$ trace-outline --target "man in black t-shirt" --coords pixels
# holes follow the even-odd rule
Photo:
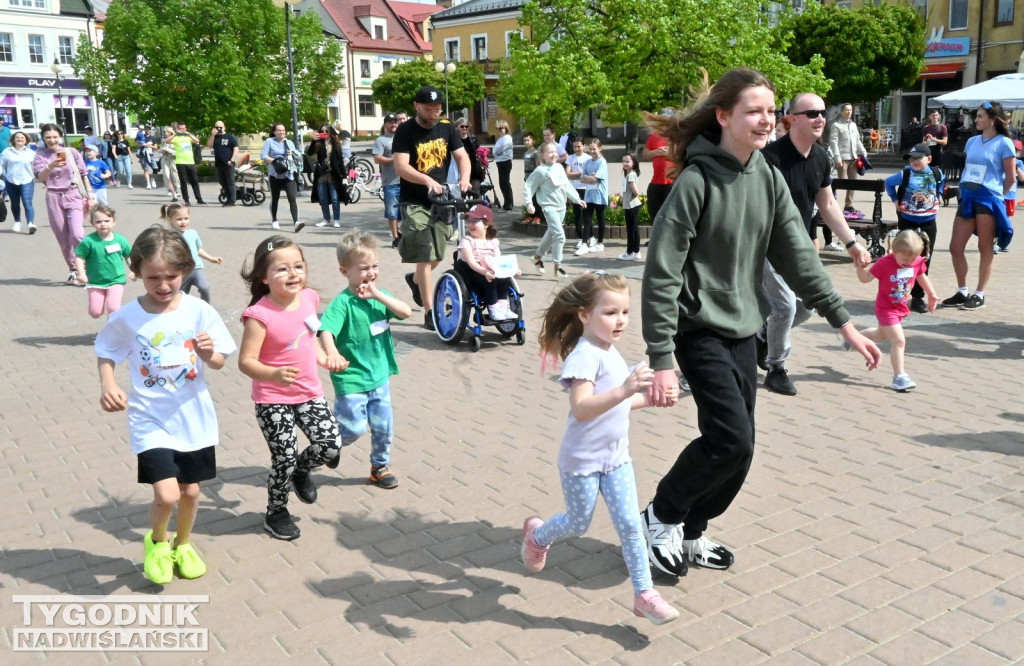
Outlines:
[[[441,193],[453,156],[458,166],[460,191],[465,192],[470,188],[470,160],[457,130],[448,120],[440,121],[442,94],[437,88],[426,86],[418,91],[414,99],[415,117],[399,126],[395,133],[392,144],[393,165],[400,179],[401,237],[398,247],[403,263],[416,263],[415,273],[406,274],[406,280],[412,290],[414,302],[425,309],[425,327],[432,329],[433,288],[432,272],[442,257],[452,230],[446,223],[433,220],[428,192]]]
[[[236,205],[235,165],[238,153],[238,140],[231,134],[226,132],[226,127],[224,121],[216,121],[207,144],[207,148],[212,148],[214,152],[215,167],[220,185],[225,194],[226,200],[223,206],[228,207]]]
[[[818,142],[826,124],[826,108],[823,100],[817,95],[806,93],[795,97],[790,106],[791,128],[787,135],[767,145],[761,152],[767,161],[779,169],[787,183],[793,200],[800,213],[810,238],[814,238],[813,208],[816,203],[826,224],[846,246],[848,252],[857,265],[867,265],[871,260],[868,251],[856,242],[856,236],[849,227],[831,189],[831,165],[827,152]],[[767,260],[763,272],[764,294],[772,309],[765,325],[756,337],[759,366],[766,370],[765,388],[782,395],[795,395],[797,391],[785,370],[785,363],[792,350],[790,335],[792,328],[806,321],[812,315]]]

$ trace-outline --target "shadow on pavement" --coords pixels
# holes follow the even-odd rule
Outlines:
[[[13,342],[24,345],[40,349],[50,346],[85,346],[92,347],[96,337],[96,333],[91,333],[73,336],[32,336],[28,337],[14,338]]]

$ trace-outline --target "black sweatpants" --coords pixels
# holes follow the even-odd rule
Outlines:
[[[686,446],[673,466],[659,483],[653,503],[655,515],[663,522],[671,524],[684,523],[684,539],[697,539],[707,528],[708,521],[724,513],[743,485],[753,458],[755,433],[754,414],[757,384],[757,370],[754,337],[732,340],[708,329],[678,334],[675,339],[677,360],[689,384],[697,408],[699,436]]]
[[[197,203],[204,203],[200,192],[196,165],[180,164],[176,164],[176,170],[178,175],[180,187],[180,193],[186,204],[190,203],[188,191],[188,187],[191,186],[196,199]]]

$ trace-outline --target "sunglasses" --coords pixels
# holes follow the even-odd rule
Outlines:
[[[823,109],[810,109],[802,111],[796,112],[792,112],[792,115],[801,115],[806,117],[809,119],[814,119],[820,117],[826,117],[827,110]]]
[[[469,126],[467,125],[459,125],[458,128],[461,129],[469,129]]]

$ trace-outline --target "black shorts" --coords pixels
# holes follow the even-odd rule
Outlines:
[[[182,452],[167,448],[157,448],[148,450],[138,454],[138,482],[151,484],[174,477],[179,483],[185,484],[198,483],[216,478],[216,458],[214,445],[194,451]]]

